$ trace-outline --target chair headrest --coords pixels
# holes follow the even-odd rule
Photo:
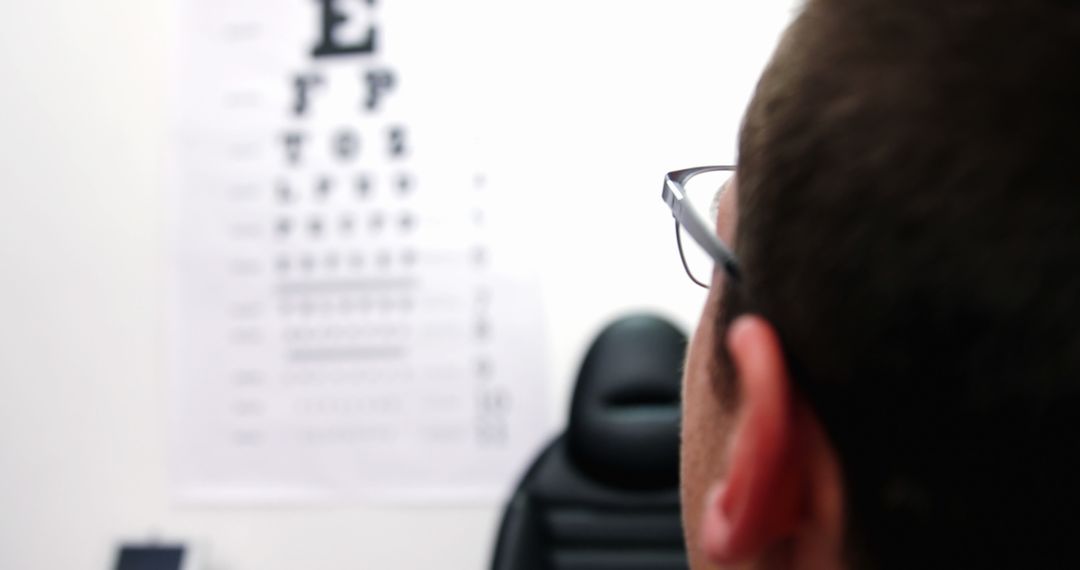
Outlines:
[[[678,460],[681,376],[687,340],[685,335],[670,322],[652,315],[635,315],[619,319],[604,329],[589,348],[579,373],[575,387],[567,433],[568,448],[573,459],[589,476],[617,487],[652,489],[676,486],[678,481]]]

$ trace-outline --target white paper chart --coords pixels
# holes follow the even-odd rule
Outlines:
[[[431,19],[442,3],[435,1],[388,6],[393,0],[184,0],[176,40],[171,213],[174,252],[172,425],[174,481],[179,498],[201,502],[323,502],[355,499],[405,501],[490,499],[503,495],[545,436],[545,359],[539,295],[514,251],[513,214],[501,207],[514,190],[490,180],[485,171],[477,111],[468,106],[467,73],[448,72],[456,57],[451,33]]]

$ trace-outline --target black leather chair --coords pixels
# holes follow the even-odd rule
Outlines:
[[[686,336],[672,324],[655,316],[637,315],[618,320],[603,331],[589,349],[578,376],[572,403],[568,428],[543,451],[524,476],[507,507],[498,536],[492,568],[496,570],[686,570],[687,564],[682,536],[678,492],[679,395]]]

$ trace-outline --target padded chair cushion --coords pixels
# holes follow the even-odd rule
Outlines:
[[[688,565],[683,542],[677,481],[678,475],[679,383],[687,338],[663,318],[639,315],[619,320],[602,332],[587,353],[575,390],[567,434],[557,437],[537,458],[520,483],[506,509],[498,538],[492,566],[493,570],[686,570]]]
[[[684,548],[677,488],[645,492],[614,489],[600,484],[583,475],[571,462],[565,440],[560,437],[555,440],[537,460],[507,507],[492,567],[497,570],[686,570],[688,565]]]
[[[567,431],[567,442],[575,463],[591,476],[613,486],[644,489],[677,486],[680,403],[680,378],[686,347],[686,336],[667,321],[654,316],[638,315],[619,320],[600,333],[587,353],[577,379]]]

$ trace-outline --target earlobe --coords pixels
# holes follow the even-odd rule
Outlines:
[[[725,561],[732,558],[730,550],[731,536],[730,515],[726,512],[727,488],[725,482],[715,482],[706,495],[706,502],[700,527],[702,535],[700,543],[708,559],[712,561]]]

